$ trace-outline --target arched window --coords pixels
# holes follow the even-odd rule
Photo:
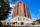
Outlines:
[[[21,25],[24,25],[23,21],[22,23],[21,21]]]

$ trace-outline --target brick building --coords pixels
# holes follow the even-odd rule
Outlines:
[[[22,26],[22,25],[26,26],[27,25],[31,25],[32,21],[32,20],[29,7],[22,2],[20,1],[18,2],[17,2],[16,6],[13,8],[12,19],[9,20],[10,25],[18,26]]]
[[[28,6],[23,3],[24,2],[19,1],[19,3],[18,1],[13,11],[13,17],[18,16],[24,16],[30,18],[31,18],[30,10]]]

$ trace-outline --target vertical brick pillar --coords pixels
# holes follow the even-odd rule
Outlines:
[[[21,6],[21,16],[24,16],[24,6],[22,1]]]
[[[17,15],[17,10],[18,12],[17,8],[17,4],[16,7],[16,17]]]
[[[19,17],[20,15],[20,11],[21,7],[19,6],[22,4],[19,3],[18,14]]]
[[[26,5],[25,5],[26,17],[28,17],[28,10]]]

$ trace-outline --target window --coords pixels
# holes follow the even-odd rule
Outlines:
[[[18,16],[18,20],[19,22],[19,18]]]
[[[25,18],[22,19],[25,20]]]
[[[15,21],[14,23],[11,24],[15,25]]]
[[[19,22],[21,19],[22,18],[19,18]]]
[[[27,8],[27,14],[29,9],[30,8]]]
[[[17,14],[18,16],[18,11],[19,5],[17,5]]]
[[[28,16],[29,18],[29,14],[28,12]]]
[[[22,19],[18,17],[18,21],[20,21]]]
[[[26,7],[25,9],[25,4],[23,4],[24,6],[24,16],[26,16],[26,9],[25,11]]]
[[[16,23],[17,25],[17,22]]]
[[[21,26],[22,25],[25,23],[21,22]]]

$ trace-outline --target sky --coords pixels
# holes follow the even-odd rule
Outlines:
[[[30,12],[32,17],[32,21],[39,19],[40,19],[40,0],[20,0],[27,5],[30,9]],[[16,4],[19,0],[17,0],[14,2],[11,1],[13,0],[9,0],[10,4],[9,2],[10,6],[10,7],[14,8]],[[12,14],[9,14],[8,17],[9,18],[4,21],[7,21],[12,18]]]

